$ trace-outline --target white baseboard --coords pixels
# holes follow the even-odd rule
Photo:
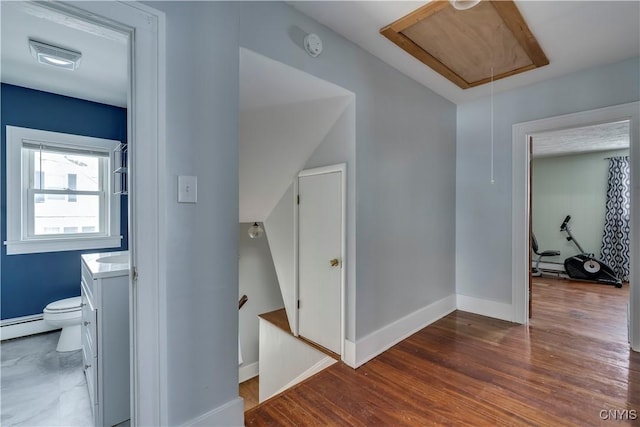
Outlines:
[[[457,300],[456,304],[458,310],[464,311],[484,316],[508,321],[512,321],[513,311],[512,305],[510,304],[472,297],[460,294],[457,294],[456,299]]]
[[[3,320],[0,329],[0,340],[6,340],[55,330],[61,328],[50,325],[43,320],[43,314],[28,316]]]
[[[288,389],[321,371],[338,362],[334,359],[327,356],[299,375],[284,386],[273,395],[276,395]]]
[[[427,326],[452,312],[456,309],[456,295],[452,294],[444,298],[418,310],[380,329],[357,341],[355,347],[355,363],[351,366],[355,368],[360,366],[382,353],[394,345]]]
[[[184,424],[185,427],[208,427],[223,426],[227,427],[244,426],[244,403],[242,398],[238,397],[202,415]]]
[[[255,362],[247,365],[244,364],[239,367],[239,383],[246,381],[259,375],[259,362]]]
[[[344,353],[342,357],[342,361],[349,366],[356,369],[356,346],[354,342],[345,339],[344,349]]]

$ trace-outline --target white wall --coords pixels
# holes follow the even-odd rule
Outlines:
[[[258,315],[284,307],[268,242],[265,236],[255,239],[250,238],[247,231],[252,223],[240,223],[238,232],[239,250],[238,270],[239,274],[239,289],[238,298],[247,294],[248,300],[239,312],[239,333],[242,349],[243,363],[240,367],[245,367],[258,362],[258,356],[259,328]]]
[[[294,187],[291,183],[288,188],[265,222],[265,230],[271,251],[272,258],[276,273],[279,289],[292,331],[296,330],[294,323],[296,318],[295,312],[297,308],[295,285],[295,253],[294,230]]]
[[[164,340],[168,376],[162,379],[168,391],[166,408],[167,424],[174,425],[215,417],[217,411],[234,406],[238,393],[237,347],[238,245],[238,47],[242,46],[342,86],[356,94],[356,194],[357,301],[355,319],[347,319],[347,338],[355,341],[419,309],[452,294],[455,286],[454,215],[455,208],[456,106],[412,80],[335,33],[283,3],[261,2],[175,2],[147,3],[166,13],[167,107],[166,121],[167,137],[166,168],[167,183],[162,214],[168,234],[166,258],[166,306],[168,331]],[[198,175],[198,204],[190,205],[176,203],[177,175]],[[302,48],[304,33],[315,32],[324,40],[324,52],[312,59]]]
[[[532,197],[533,229],[541,250],[560,250],[562,255],[555,257],[545,257],[544,261],[562,262],[566,258],[579,252],[574,243],[566,240],[567,234],[560,231],[560,225],[567,214],[572,216],[570,224],[572,232],[585,251],[600,255],[606,209],[606,197],[608,182],[608,157],[629,155],[629,149],[596,152],[550,157],[534,158],[532,167],[533,175]]]
[[[260,403],[287,389],[331,365],[336,363],[336,360],[291,335],[268,321],[261,318],[259,322],[260,346],[260,362],[259,399]]]
[[[347,339],[354,341],[371,333],[406,315],[454,293],[455,135],[455,105],[422,86],[320,24],[282,3],[241,2],[240,41],[241,46],[319,77],[355,93],[356,137],[357,168],[356,173],[356,288],[349,293],[357,297],[355,319],[347,319]],[[316,58],[309,57],[302,45],[304,34],[315,32],[323,39],[324,52]]]
[[[490,98],[485,98],[464,104],[458,105],[457,126],[456,203],[456,276],[457,292],[464,295],[511,304],[511,261],[512,253],[511,212],[512,206],[511,167],[512,126],[517,123],[635,101],[640,99],[639,58],[633,58],[619,63],[597,67],[505,93],[497,94],[494,98],[495,185],[490,183]]]
[[[200,417],[215,416],[216,408],[240,409],[238,423],[242,422],[242,405],[238,397],[238,155],[238,4],[217,2],[153,2],[148,5],[166,13],[166,113],[167,151],[163,173],[168,184],[164,194],[164,215],[167,234],[165,266],[167,292],[165,301],[167,316],[167,335],[163,339],[167,368],[166,376],[161,379],[166,384],[167,396],[166,406],[162,408],[168,425],[180,425]],[[177,175],[196,175],[199,182],[197,204],[177,204]]]

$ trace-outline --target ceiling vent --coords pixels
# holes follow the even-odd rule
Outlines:
[[[38,62],[42,64],[49,65],[68,70],[76,70],[79,66],[82,54],[79,52],[41,42],[29,38],[29,45],[31,53]]]

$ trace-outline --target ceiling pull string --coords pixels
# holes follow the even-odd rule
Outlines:
[[[494,133],[494,69],[496,62],[496,49],[498,45],[497,40],[497,35],[500,31],[501,25],[500,23],[493,33],[491,52],[490,99],[490,171],[490,181],[491,185],[495,185],[495,174],[494,176],[495,168]]]
[[[490,153],[491,161],[490,172],[491,184],[495,184],[494,173],[494,70],[492,66],[491,71],[491,85],[490,83],[491,91],[491,102],[490,109],[491,113],[490,124]]]

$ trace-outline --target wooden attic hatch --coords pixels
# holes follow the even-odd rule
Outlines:
[[[447,1],[434,0],[380,30],[383,35],[413,56],[463,89],[473,87],[540,67],[549,64],[548,60],[515,4],[512,0],[485,0],[468,10],[457,10]]]

